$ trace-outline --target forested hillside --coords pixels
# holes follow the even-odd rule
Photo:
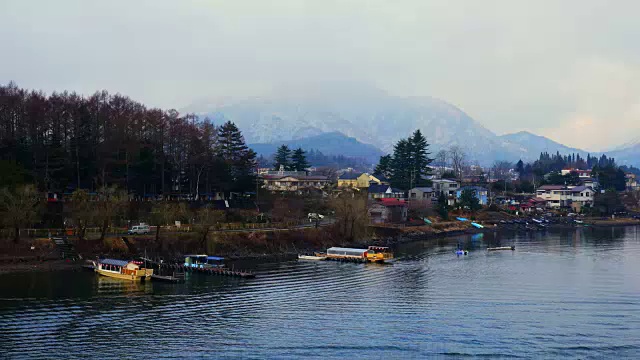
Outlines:
[[[69,192],[78,187],[94,190],[103,186],[116,186],[136,195],[179,193],[200,193],[240,191],[255,188],[255,180],[252,174],[255,167],[255,153],[246,146],[242,135],[233,123],[214,124],[207,119],[200,121],[193,115],[181,115],[177,111],[149,108],[123,95],[98,92],[88,97],[66,92],[47,95],[41,92],[22,89],[11,83],[0,87],[0,186],[14,186],[20,183],[34,183],[43,191]]]

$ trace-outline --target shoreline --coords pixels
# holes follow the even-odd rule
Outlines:
[[[528,229],[516,227],[504,226],[486,227],[481,229],[473,228],[447,230],[436,232],[430,227],[407,227],[403,228],[385,227],[376,228],[392,234],[375,234],[367,242],[359,241],[350,243],[350,246],[364,246],[373,245],[394,247],[398,245],[420,241],[441,240],[461,236],[497,232],[534,233],[550,230],[569,230],[595,228],[609,228],[633,226],[640,226],[640,220],[627,219],[629,220],[607,220],[587,221],[583,224],[550,224],[544,228]],[[20,273],[63,271],[83,271],[82,267],[84,260],[61,259],[56,257],[35,255],[7,255],[0,258],[0,275]],[[231,254],[224,256],[232,266],[243,265],[251,265],[268,263],[292,261],[297,259],[297,252],[283,252],[279,253],[250,253],[245,255]],[[325,249],[301,249],[303,254],[322,251]]]

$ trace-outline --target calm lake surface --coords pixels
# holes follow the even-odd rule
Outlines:
[[[629,227],[612,229],[583,229],[533,234],[487,234],[403,245],[397,252],[398,260],[392,266],[327,262],[296,262],[258,266],[256,279],[234,279],[200,275],[192,275],[185,284],[131,283],[100,277],[88,272],[66,272],[0,275],[0,358],[298,358],[303,357],[372,358],[477,357],[555,358],[640,358],[640,228]],[[486,253],[487,245],[516,245],[516,251]],[[468,256],[455,257],[454,250],[458,242],[471,251]]]

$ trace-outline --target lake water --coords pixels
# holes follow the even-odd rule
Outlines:
[[[640,240],[637,227],[609,229],[583,229],[542,234],[497,234],[406,244],[397,250],[398,261],[392,265],[357,264],[329,262],[295,262],[260,266],[255,279],[233,279],[193,274],[185,284],[133,283],[114,280],[83,271],[0,275],[0,358],[206,358],[290,358],[311,357],[390,358],[459,357],[463,356],[533,358],[638,358],[640,354]],[[486,253],[487,244],[516,245],[516,251]],[[458,242],[471,251],[468,256],[455,257],[454,250]]]

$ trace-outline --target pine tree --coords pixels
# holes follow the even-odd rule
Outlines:
[[[425,182],[423,181],[424,175],[428,175],[431,170],[428,166],[434,159],[429,158],[428,144],[426,139],[418,128],[408,140],[408,143],[411,160],[411,178],[410,185],[420,185]]]
[[[391,167],[392,159],[391,155],[387,154],[389,155],[384,155],[380,157],[379,164],[375,167],[374,172],[374,174],[378,174],[383,176],[387,178],[387,179],[391,178],[392,174],[392,169]]]
[[[296,171],[306,171],[306,169],[310,166],[308,162],[307,163],[306,155],[302,148],[297,148],[293,153],[291,157],[291,168]]]
[[[392,174],[391,175],[391,182],[394,187],[397,187],[403,190],[408,190],[411,185],[413,172],[413,165],[411,155],[411,143],[406,139],[402,139],[396,143],[394,147],[394,151],[391,163]]]
[[[255,177],[254,170],[256,166],[256,153],[252,150],[248,148],[240,131],[235,124],[229,121],[220,127],[218,131],[218,137],[217,152],[222,161],[225,165],[227,172],[227,176],[223,184],[224,190],[241,192],[253,190],[255,182]]]
[[[274,157],[274,170],[278,171],[282,166],[286,170],[291,170],[291,164],[290,160],[291,156],[291,151],[288,146],[283,144],[278,148],[276,153]]]
[[[521,159],[517,162],[516,166],[516,170],[521,177],[523,176],[524,172],[524,164],[522,160]]]

